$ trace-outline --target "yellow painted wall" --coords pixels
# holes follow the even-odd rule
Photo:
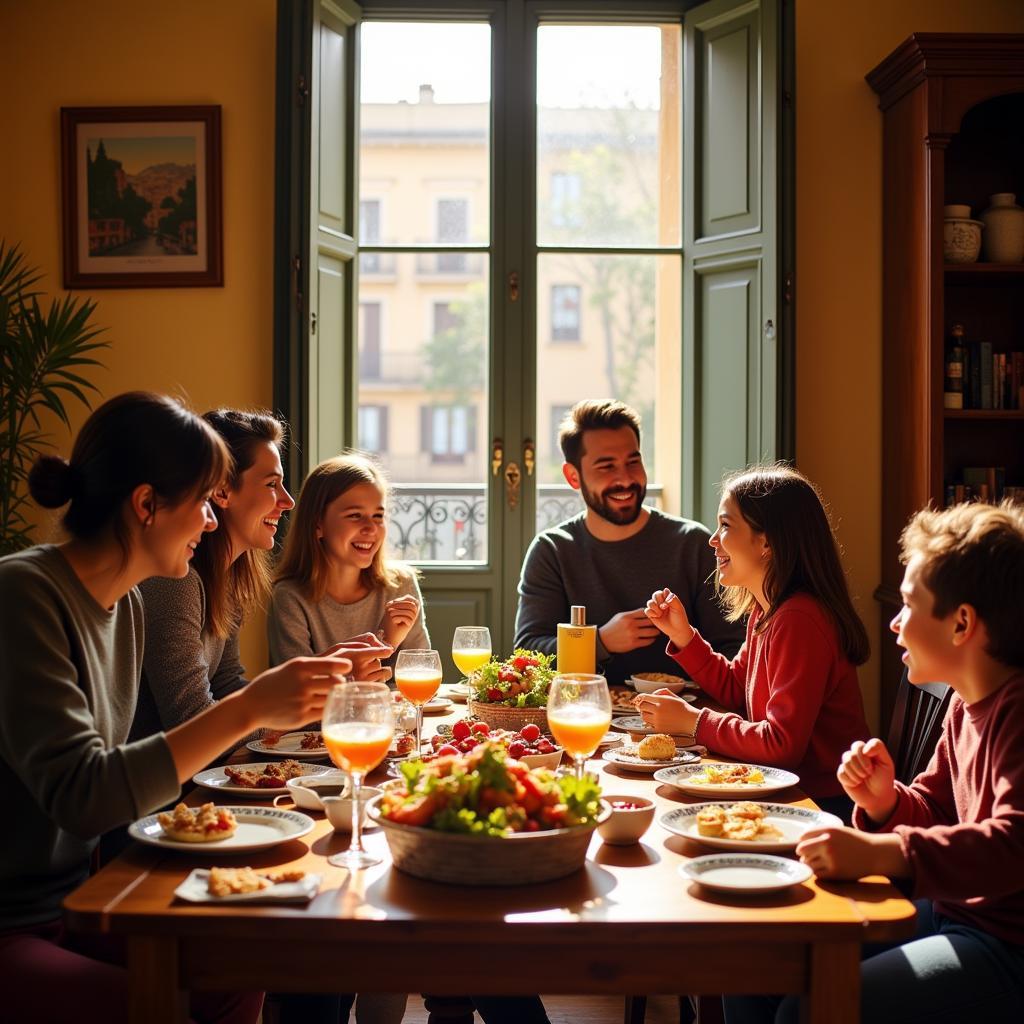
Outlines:
[[[863,76],[912,32],[1024,32],[1024,3],[1012,0],[867,0],[854,4],[832,0],[796,0],[797,226],[797,458],[801,469],[817,482],[832,505],[858,605],[876,650],[879,642],[878,606],[871,596],[880,573],[882,122],[876,98]],[[878,719],[878,667],[875,658],[859,671],[871,722]]]
[[[106,395],[136,386],[184,392],[195,406],[268,404],[271,400],[274,69],[274,0],[186,0],[156,9],[127,0],[0,0],[0,236],[21,241],[55,290],[60,282],[59,106],[64,105],[219,103],[223,107],[225,288],[98,291],[100,321],[109,327],[108,370],[96,378]],[[797,0],[797,453],[800,466],[819,483],[833,507],[859,605],[877,643],[877,609],[871,597],[879,572],[881,297],[881,117],[863,75],[912,31],[1024,31],[1024,5],[1017,0],[875,0]],[[263,659],[262,624],[254,621],[246,632],[245,655],[254,667]],[[877,713],[877,665],[872,661],[860,671],[871,714]]]
[[[134,387],[183,394],[198,411],[217,405],[269,405],[272,399],[272,314],[275,34],[275,0],[178,0],[172,5],[141,4],[133,0],[0,0],[0,236],[22,243],[30,259],[47,273],[43,286],[59,294],[61,280],[59,112],[61,106],[219,104],[222,108],[225,285],[221,288],[95,290],[98,322],[107,327],[112,348],[102,355],[108,369],[94,377],[105,397]],[[254,622],[243,644],[247,664],[255,667],[265,661],[262,625]],[[59,444],[66,450],[66,434],[59,432]]]

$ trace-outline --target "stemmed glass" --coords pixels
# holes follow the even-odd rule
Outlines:
[[[442,679],[442,669],[440,655],[436,650],[418,649],[405,649],[398,652],[395,668],[395,682],[400,692],[416,709],[416,741],[415,756],[419,756],[421,749],[423,706],[437,693]]]
[[[484,626],[458,626],[454,633],[452,643],[452,658],[457,668],[468,680],[471,674],[490,660],[492,651],[489,629]]]
[[[334,686],[328,696],[322,718],[321,729],[325,745],[336,766],[350,775],[352,790],[352,837],[348,851],[329,857],[330,864],[355,870],[381,863],[381,858],[364,850],[361,844],[361,818],[360,795],[364,776],[382,761],[392,741],[394,733],[393,698],[387,684],[376,682],[346,682]]]
[[[611,723],[611,701],[605,676],[577,673],[555,675],[550,688],[547,709],[548,725],[554,738],[573,756],[576,780],[582,780],[586,759],[594,754]]]

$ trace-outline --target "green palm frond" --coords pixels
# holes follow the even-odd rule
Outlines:
[[[39,416],[46,411],[70,428],[67,402],[74,400],[90,408],[92,395],[99,389],[79,371],[103,365],[94,355],[109,344],[97,339],[103,330],[90,321],[97,307],[93,300],[68,297],[52,300],[45,312],[39,303],[41,292],[33,288],[41,276],[37,269],[28,266],[19,248],[0,240],[0,555],[32,544],[32,528],[26,516],[28,501],[26,489],[27,476],[38,455],[53,446],[52,436],[44,430]]]

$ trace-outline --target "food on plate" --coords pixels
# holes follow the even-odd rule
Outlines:
[[[395,753],[400,756],[404,756],[412,753],[415,749],[415,735],[412,733],[407,733],[396,737],[394,747]]]
[[[249,866],[237,868],[224,868],[214,867],[210,869],[208,881],[208,891],[211,895],[221,897],[229,895],[261,891],[279,883],[298,881],[305,877],[305,872],[301,870],[284,871],[273,873],[256,872]]]
[[[782,838],[782,832],[765,820],[764,808],[755,803],[746,801],[733,804],[726,808],[716,805],[712,805],[701,809],[697,814],[696,819],[698,833],[703,836],[743,841],[768,840]]]
[[[694,773],[686,782],[699,785],[763,785],[765,781],[763,772],[755,766],[742,764],[707,764],[701,772]]]
[[[543,735],[535,723],[527,723],[517,732],[489,727],[486,723],[462,719],[448,727],[442,726],[430,740],[434,753],[448,755],[458,753],[467,753],[485,741],[502,743],[512,757],[517,759],[527,756],[552,754],[560,749],[550,736]]]
[[[486,741],[467,753],[435,757],[433,761],[415,760],[401,763],[402,782],[381,797],[381,817],[393,823],[444,831],[502,838],[514,833],[533,832],[591,824],[600,812],[600,788],[591,776],[578,781],[572,776],[557,777],[550,769],[533,769],[509,756],[503,745]]]
[[[654,683],[659,683],[666,686],[685,683],[684,677],[661,672],[640,672],[633,674],[633,678],[643,680]]]
[[[609,689],[613,710],[635,711],[637,707],[636,701],[638,695],[632,691],[621,688],[611,687]]]
[[[546,707],[550,685],[555,673],[552,665],[555,656],[518,648],[503,662],[491,661],[481,667],[469,680],[472,698],[478,702],[522,708]]]
[[[178,803],[171,814],[163,812],[158,815],[158,821],[168,839],[184,842],[211,842],[228,838],[236,832],[237,822],[230,809],[216,806],[212,803],[205,803],[198,808],[189,808],[183,803]]]
[[[711,837],[721,836],[725,820],[725,812],[723,808],[718,806],[710,806],[698,812],[696,820],[699,834]]]
[[[324,747],[322,735],[321,731],[308,731],[303,733],[299,746],[299,749],[306,751],[320,749]]]
[[[637,753],[640,758],[646,760],[670,760],[676,756],[676,749],[674,740],[668,735],[655,733],[642,739],[637,746]]]
[[[307,769],[291,758],[282,762],[273,762],[266,765],[262,771],[254,769],[236,769],[230,766],[225,766],[223,770],[228,779],[237,786],[248,788],[283,788],[288,780],[297,777],[306,773]]]

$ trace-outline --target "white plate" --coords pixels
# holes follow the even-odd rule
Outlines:
[[[298,812],[258,806],[228,806],[238,823],[235,833],[228,838],[211,842],[190,843],[171,840],[164,835],[156,814],[146,816],[130,825],[128,831],[130,837],[149,845],[190,853],[215,852],[219,854],[229,854],[261,850],[303,836],[313,829],[315,821],[306,815]]]
[[[469,686],[463,683],[452,684],[447,687],[444,694],[454,702],[463,704],[467,703],[469,692]]]
[[[842,826],[841,820],[836,816],[823,811],[785,804],[761,803],[765,811],[765,821],[779,829],[782,834],[780,838],[747,841],[699,835],[696,818],[699,811],[714,804],[709,802],[678,807],[662,815],[658,820],[660,825],[673,833],[718,849],[755,851],[760,852],[779,852],[792,850],[805,832],[817,828]],[[718,806],[728,806],[728,802],[719,802]]]
[[[652,733],[659,732],[654,727],[646,724],[641,715],[617,716],[613,714],[612,727],[620,730],[639,733]],[[697,698],[692,694],[684,694],[681,699],[692,704]]]
[[[755,894],[775,892],[807,881],[814,874],[808,865],[791,859],[768,855],[748,854],[714,854],[695,858],[680,865],[678,870],[682,876],[714,890]]]
[[[764,782],[760,784],[743,784],[715,785],[690,781],[695,776],[699,776],[709,764],[719,764],[719,762],[705,762],[698,765],[686,765],[675,768],[668,768],[654,776],[656,780],[672,786],[692,795],[706,796],[710,799],[721,797],[741,797],[757,800],[764,794],[777,792],[798,784],[800,777],[791,772],[774,767],[750,764],[746,766],[759,768],[764,776]]]
[[[223,766],[206,769],[194,775],[192,781],[197,784],[218,792],[255,798],[285,794],[289,792],[285,785],[278,787],[247,787],[231,782],[225,772],[225,768]],[[259,762],[229,766],[237,770],[250,770],[261,772],[272,762]],[[331,772],[332,768],[319,765],[308,765],[303,768],[303,775],[316,775]]]
[[[231,894],[224,896],[212,896],[208,890],[209,870],[197,868],[193,870],[175,890],[174,895],[180,899],[194,903],[222,904],[231,903],[282,903],[309,902],[316,894],[323,879],[320,875],[307,873],[304,878],[293,882],[282,882],[256,892]]]
[[[606,750],[603,755],[605,760],[616,765],[624,770],[638,773],[651,774],[670,766],[683,765],[699,761],[700,755],[680,747],[676,747],[676,756],[670,759],[649,760],[641,758],[636,752],[636,747],[630,745],[626,747],[620,747]]]
[[[676,695],[685,689],[697,689],[698,685],[694,682],[683,677],[664,673],[658,673],[667,677],[665,681],[657,681],[642,679],[642,673],[630,677],[625,681],[639,693],[652,693],[657,689],[668,689]]]
[[[440,696],[434,695],[423,707],[424,713],[441,713],[449,711],[453,705],[453,700]]]
[[[262,740],[249,741],[246,745],[249,750],[261,754],[279,757],[283,759],[289,758],[298,760],[307,759],[323,759],[329,756],[328,752],[325,746],[304,750],[300,748],[301,741],[306,732],[311,732],[320,730],[305,730],[297,732],[284,734],[276,744],[268,745]]]
[[[598,745],[598,749],[611,746],[616,746],[625,742],[626,738],[622,733],[610,728],[601,739]]]

